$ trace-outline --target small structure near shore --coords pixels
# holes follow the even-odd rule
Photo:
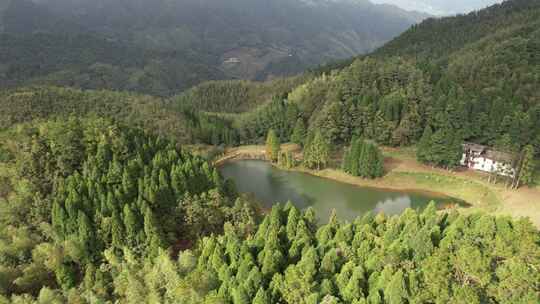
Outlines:
[[[472,169],[509,177],[513,177],[517,171],[514,166],[515,160],[514,155],[505,152],[497,151],[486,146],[472,143],[465,143],[462,145],[463,149],[463,153],[461,161],[461,165],[466,167]]]

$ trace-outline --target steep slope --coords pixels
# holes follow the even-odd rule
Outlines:
[[[529,105],[540,103],[540,94],[536,88],[540,83],[538,77],[540,70],[540,0],[511,0],[484,10],[461,16],[438,19],[429,19],[412,28],[376,51],[374,55],[380,58],[398,56],[415,60],[427,72],[431,75],[433,83],[444,78],[458,83],[470,92],[492,99],[499,97],[516,98],[521,102]]]
[[[418,13],[408,12],[386,5],[375,5],[366,0],[316,1],[287,0],[257,1],[238,0],[228,1],[207,0],[145,1],[104,1],[28,0],[8,1],[0,7],[0,27],[7,36],[2,43],[0,73],[4,79],[4,85],[34,82],[42,83],[69,84],[67,80],[74,79],[72,85],[93,88],[132,89],[150,94],[170,95],[203,80],[237,78],[262,80],[269,77],[299,73],[308,67],[332,60],[349,57],[373,50],[426,16]],[[90,70],[89,58],[96,63],[110,63],[93,48],[98,40],[98,46],[110,54],[127,48],[131,50],[126,57],[128,64],[112,64],[112,71],[102,72],[119,83],[102,85],[79,79],[79,73],[85,78],[97,78],[99,73]],[[38,49],[41,44],[54,45],[62,49],[61,56],[71,58],[68,62],[56,62],[48,65],[43,58],[32,56],[18,56],[19,50],[54,58],[58,52],[48,49]],[[158,79],[153,88],[148,88],[132,78]],[[83,54],[70,41],[74,39],[79,40],[78,45],[87,48]],[[36,33],[47,34],[48,44],[41,41],[39,45],[32,42],[44,38]],[[118,73],[131,76],[131,80],[119,79]],[[39,67],[39,75],[35,74],[28,66]],[[172,67],[180,72],[168,77],[159,74],[174,74]],[[145,55],[130,56],[133,52]]]
[[[530,143],[540,152],[540,62],[540,7],[537,1],[513,0],[473,14],[427,21],[409,31],[374,53],[357,59],[323,67],[314,71],[315,77],[292,90],[285,102],[273,102],[237,118],[241,142],[262,142],[269,128],[274,129],[286,142],[291,134],[290,114],[297,113],[310,130],[322,129],[335,144],[346,144],[354,136],[362,136],[386,145],[407,145],[417,143],[425,129],[429,127],[450,146],[458,142],[469,141],[495,146],[499,149],[515,153]],[[206,106],[206,99],[192,95],[194,105]],[[216,96],[212,91],[198,96]],[[213,104],[213,109],[222,106]],[[236,96],[229,91],[228,96]]]
[[[533,23],[538,17],[538,10],[540,6],[540,1],[534,0],[510,0],[490,7],[486,9],[459,16],[440,18],[430,18],[416,25],[378,49],[375,54],[383,56],[403,56],[407,57],[434,60],[441,59],[471,43],[475,42],[498,31],[511,29],[517,26]]]

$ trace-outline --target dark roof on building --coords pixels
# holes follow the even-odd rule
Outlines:
[[[488,148],[485,146],[473,143],[465,143],[462,145],[464,150],[470,150],[474,152],[482,153]]]
[[[504,152],[492,150],[487,150],[486,153],[486,158],[494,160],[500,162],[512,163],[514,159],[514,157],[512,154]]]
[[[486,158],[491,159],[495,161],[500,162],[512,163],[515,158],[513,154],[505,152],[495,150],[483,145],[472,143],[463,143],[462,146],[464,151],[472,151],[481,154]]]

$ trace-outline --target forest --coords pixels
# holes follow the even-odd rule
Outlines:
[[[347,223],[332,215],[323,225],[313,209],[298,210],[292,202],[282,202],[267,210],[237,190],[233,182],[223,178],[211,160],[192,153],[191,145],[226,147],[266,143],[267,159],[287,169],[299,166],[314,170],[327,168],[335,155],[343,156],[337,166],[350,175],[373,180],[385,175],[382,147],[415,147],[417,161],[452,171],[459,165],[463,141],[484,144],[515,156],[519,187],[533,184],[534,164],[540,154],[540,4],[535,0],[511,0],[481,11],[449,18],[427,19],[373,53],[311,69],[300,75],[261,82],[242,80],[209,81],[178,91],[179,78],[165,70],[159,77],[144,65],[185,66],[182,62],[154,62],[156,54],[139,47],[124,49],[115,39],[97,39],[81,66],[47,33],[0,37],[21,52],[32,54],[36,46],[49,45],[41,55],[53,52],[49,66],[36,62],[16,62],[25,69],[9,68],[9,78],[0,63],[0,113],[0,304],[97,303],[198,303],[205,304],[336,303],[375,304],[442,303],[539,303],[540,299],[540,232],[529,220],[454,210],[437,210],[433,203],[423,210],[408,210],[400,215],[369,214]],[[284,143],[296,143],[301,150],[302,160],[280,147]],[[116,83],[105,70],[119,65],[118,76],[133,76]],[[13,50],[0,44],[0,62],[10,59]],[[69,72],[47,73],[61,62],[68,62]],[[87,73],[85,63],[95,62],[96,55],[104,64]],[[85,44],[73,37],[71,47],[80,50]],[[118,54],[106,51],[113,44]]]
[[[263,80],[274,77],[298,74],[307,68],[319,64],[368,52],[381,45],[424,18],[424,14],[373,4],[369,1],[353,2],[315,0],[310,3],[298,0],[236,0],[222,1],[174,0],[130,1],[118,0],[98,1],[76,0],[3,0],[0,4],[0,88],[34,84],[68,86],[85,89],[129,90],[145,94],[170,97],[204,81],[240,79]],[[231,58],[238,59],[231,64],[226,63]],[[370,24],[378,24],[374,29]]]

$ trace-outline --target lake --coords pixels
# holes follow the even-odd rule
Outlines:
[[[435,201],[440,208],[449,204],[463,204],[460,201],[452,198],[419,192],[405,191],[397,191],[375,188],[361,187],[299,172],[295,172],[278,169],[267,162],[258,160],[240,160],[223,164],[219,169],[222,175],[233,180],[239,192],[252,194],[265,207],[269,207],[278,202],[284,203],[290,200],[294,205],[301,209],[313,206],[322,223],[326,221],[334,208],[340,219],[353,220],[357,217],[370,212],[383,212],[388,215],[400,214],[407,208],[422,209],[431,201]]]

